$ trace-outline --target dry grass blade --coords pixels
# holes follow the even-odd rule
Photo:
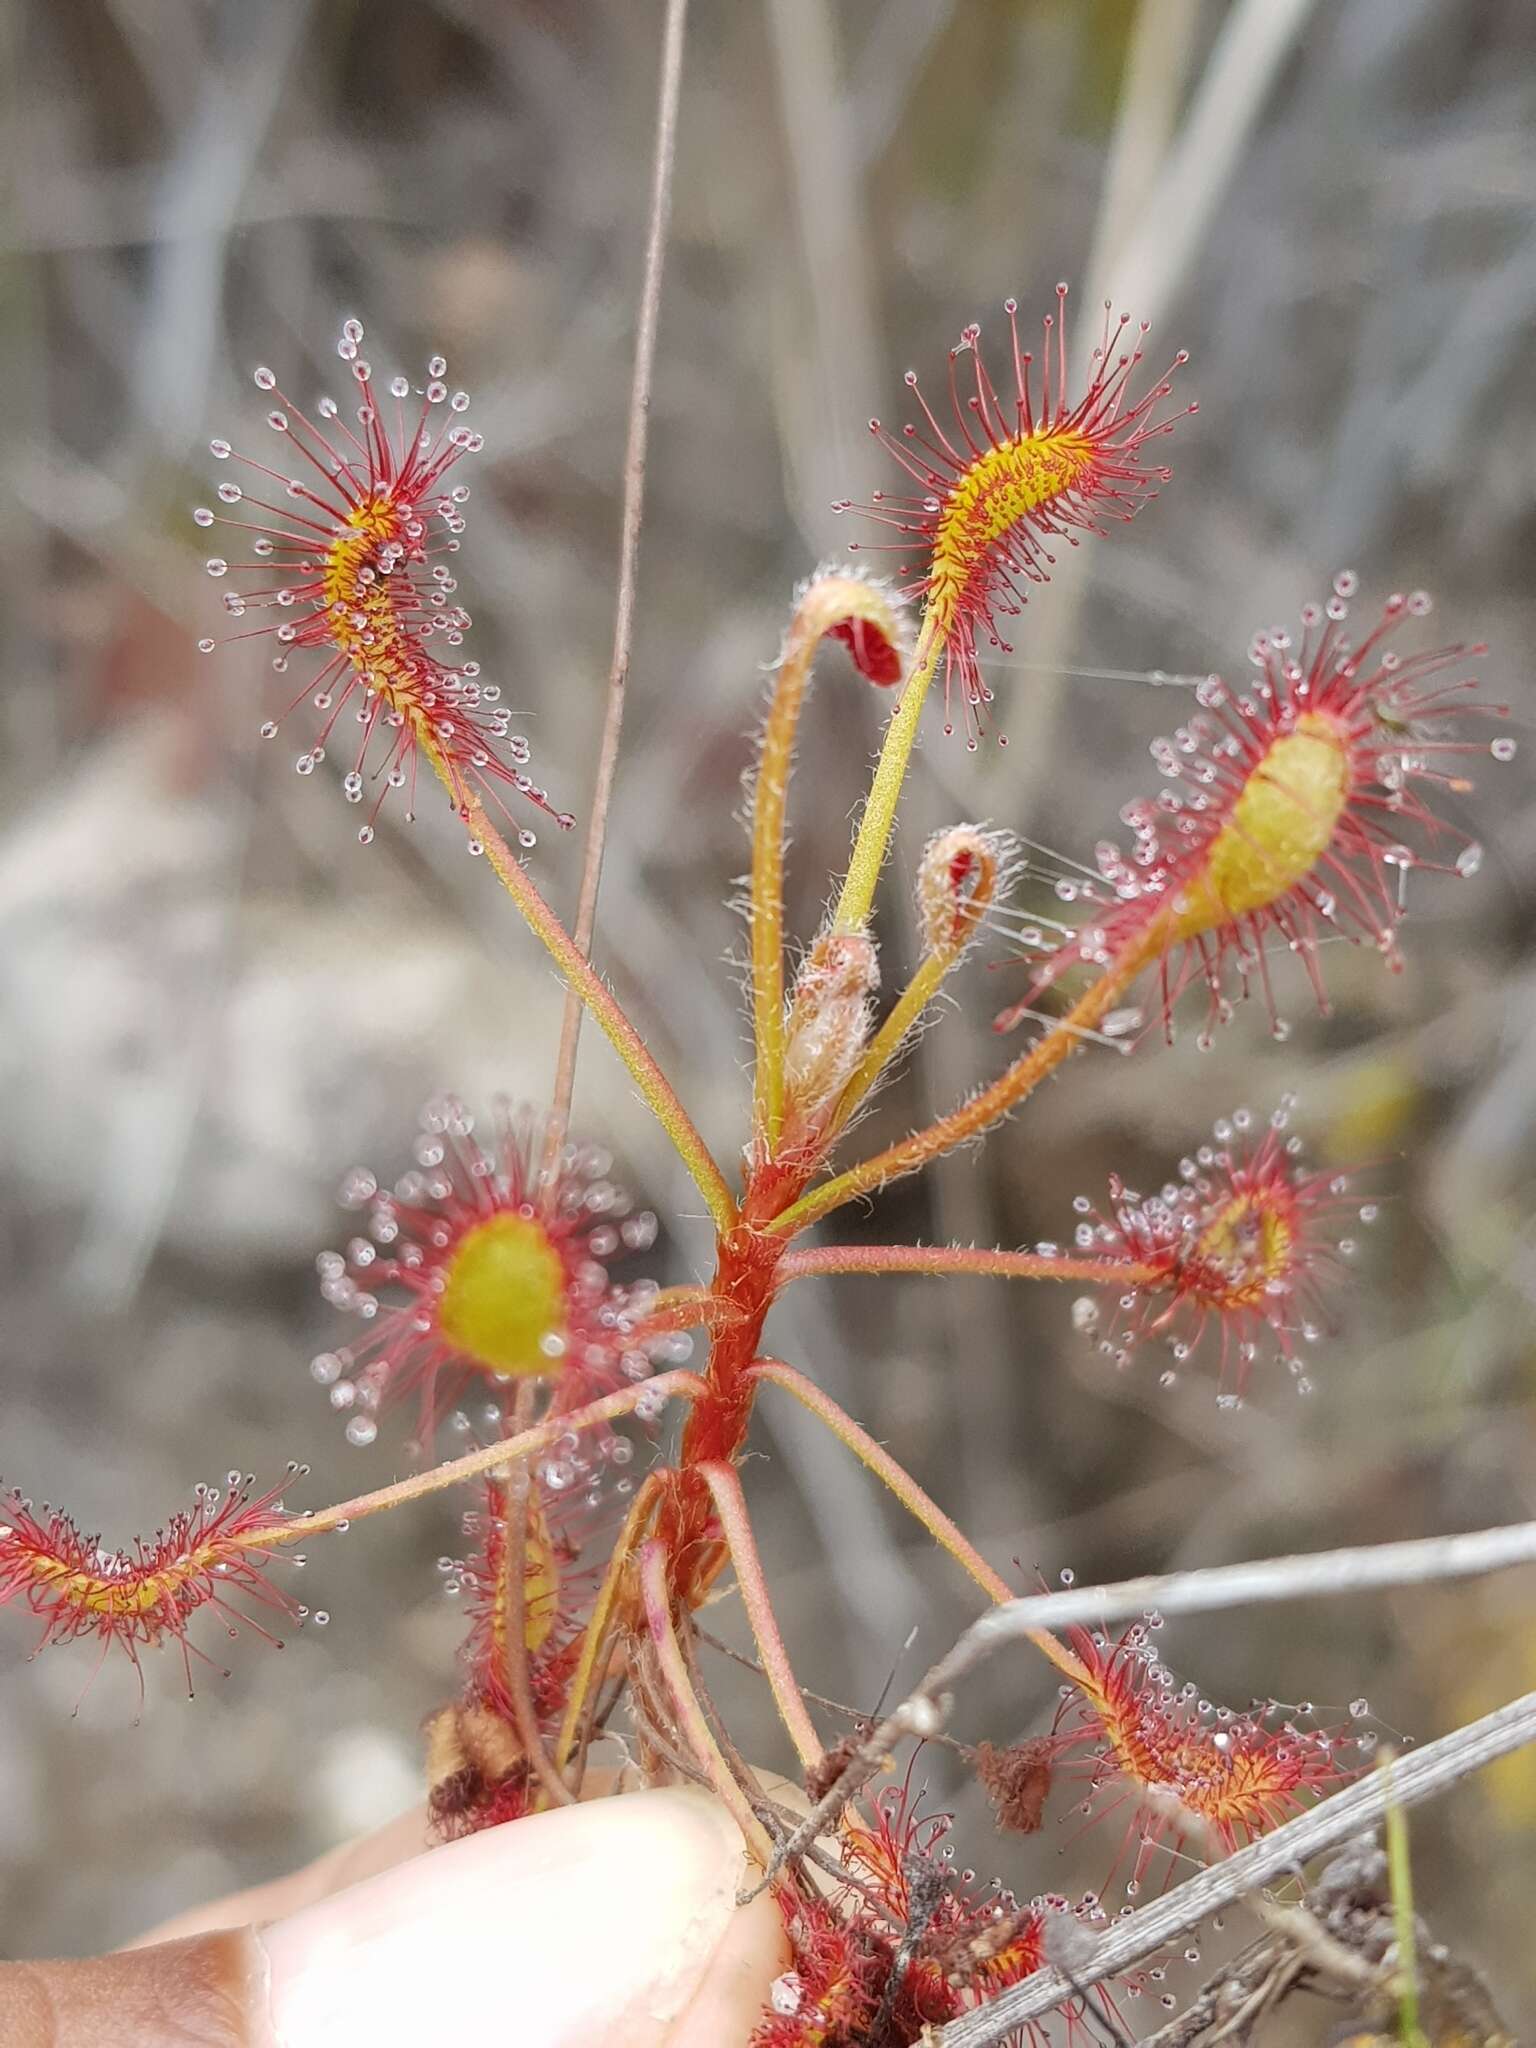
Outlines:
[[[612,793],[621,738],[632,646],[639,547],[643,517],[649,418],[666,239],[670,219],[687,0],[668,0],[664,29],[645,267],[639,307],[625,459],[621,550],[613,643],[605,712],[584,851],[582,876],[573,936],[582,955],[590,956]],[[554,1123],[561,1128],[569,1117],[583,1009],[575,993],[567,993],[553,1088]]]

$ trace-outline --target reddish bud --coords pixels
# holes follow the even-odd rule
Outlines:
[[[858,672],[877,687],[890,688],[902,681],[910,655],[909,619],[895,597],[879,582],[852,570],[824,567],[797,592],[794,633],[816,640],[829,636],[842,642]]]
[[[919,920],[927,950],[947,962],[958,958],[979,932],[989,910],[1003,900],[1017,867],[1017,846],[1011,834],[974,824],[959,824],[933,836],[926,846],[919,866],[916,893]]]

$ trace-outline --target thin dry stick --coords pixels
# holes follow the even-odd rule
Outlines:
[[[1165,1616],[1391,1588],[1479,1575],[1536,1561],[1536,1521],[1462,1534],[1295,1555],[1160,1576],[1148,1575],[1104,1586],[1022,1598],[993,1609],[969,1627],[918,1690],[931,1703],[1000,1644],[1052,1627],[1102,1626],[1155,1609]]]
[[[984,2008],[949,2024],[933,2036],[934,2048],[996,2048],[1024,2024],[1073,1997],[1074,1992],[1140,1962],[1226,1906],[1380,1822],[1390,1801],[1404,1809],[1430,1798],[1492,1762],[1536,1740],[1536,1693],[1529,1694],[1423,1747],[1395,1764],[1389,1789],[1376,1774],[1342,1790],[1295,1819],[1210,1868],[1114,1926],[1102,1936],[1090,1962],[1074,1970],[1072,1983],[1050,1968],[1027,1979]]]
[[[997,1606],[975,1621],[860,1747],[837,1780],[779,1852],[785,1861],[821,1833],[903,1739],[929,1738],[945,1725],[952,1703],[952,1688],[999,1646],[1072,1625],[1100,1627],[1155,1609],[1165,1616],[1381,1589],[1476,1575],[1536,1561],[1536,1521],[1465,1534],[1286,1557],[1168,1575],[1142,1577],[1105,1586],[1021,1598]]]
[[[620,562],[612,653],[605,712],[573,936],[576,947],[585,958],[590,955],[603,862],[607,824],[621,738],[633,636],[639,544],[642,526],[649,415],[666,238],[670,215],[687,0],[668,0],[664,27],[648,232],[628,420]],[[568,991],[563,1016],[553,1091],[554,1127],[563,1129],[570,1111],[583,1010],[576,993]]]

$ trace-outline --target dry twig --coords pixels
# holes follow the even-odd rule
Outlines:
[[[632,646],[638,558],[642,522],[649,419],[665,247],[670,217],[687,0],[668,0],[664,29],[645,267],[639,307],[625,459],[621,549],[611,666],[573,936],[580,953],[590,956],[610,805],[622,730]],[[570,1111],[583,1008],[574,991],[567,991],[552,1095],[555,1127],[563,1127]]]

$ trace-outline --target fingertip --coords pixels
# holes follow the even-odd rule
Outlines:
[[[740,1834],[723,1807],[703,1793],[674,1787],[533,1816],[450,1845],[335,1895],[260,1932],[270,1968],[272,2026],[282,2048],[413,2048],[425,2040],[471,2039],[515,2016],[519,2048],[588,2048],[608,2030],[628,2048],[724,2048],[747,2037],[779,1960],[777,1916],[735,1906],[745,1867]],[[699,2031],[712,2011],[721,2017],[714,2033]]]
[[[766,2009],[773,1980],[789,1967],[792,1960],[780,1913],[771,1895],[765,1892],[733,1913],[694,1995],[666,2038],[666,2048],[743,2048]]]

